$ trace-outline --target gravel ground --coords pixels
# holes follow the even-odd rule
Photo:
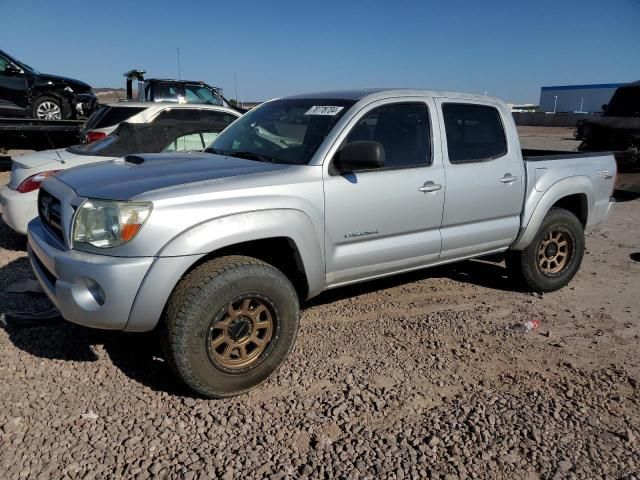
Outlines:
[[[638,352],[640,329],[640,199],[625,194],[606,223],[587,234],[587,251],[581,271],[567,289],[542,296],[515,290],[500,263],[473,261],[333,291],[305,305],[296,350],[278,374],[255,392],[223,402],[193,397],[170,373],[151,336],[89,330],[60,321],[28,324],[10,323],[0,330],[0,471],[6,479],[31,478],[443,478],[640,478],[640,359]],[[31,277],[22,240],[0,222],[0,311],[35,311],[48,303],[37,295],[5,293],[8,284]],[[537,330],[523,334],[514,327],[533,319],[541,321]],[[0,172],[0,185],[8,176]]]

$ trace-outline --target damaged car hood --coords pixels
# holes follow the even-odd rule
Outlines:
[[[79,167],[58,174],[56,178],[75,190],[78,195],[85,197],[115,200],[128,200],[141,194],[164,188],[184,185],[192,183],[275,171],[290,168],[290,165],[268,163],[205,153],[189,153],[187,154],[155,154],[133,155],[109,162]]]
[[[37,76],[36,83],[41,84],[48,84],[57,86],[61,87],[68,86],[72,88],[76,93],[80,92],[84,92],[91,91],[90,85],[82,81],[66,77],[48,74],[38,73]]]

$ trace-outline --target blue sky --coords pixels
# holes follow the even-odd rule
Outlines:
[[[245,100],[261,100],[282,95],[339,88],[391,86],[446,89],[490,94],[514,102],[538,102],[540,86],[547,85],[626,82],[640,79],[640,0],[568,0],[402,1],[387,2],[371,0],[275,1],[203,1],[181,2],[150,1],[0,0],[0,47],[41,71],[83,79],[95,87],[124,86],[122,72],[134,67],[145,68],[150,76],[177,77],[176,47],[180,48],[182,77],[197,80],[223,87],[227,96],[234,97],[234,71],[237,75],[238,98]]]

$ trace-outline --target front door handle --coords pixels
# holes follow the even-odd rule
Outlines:
[[[436,184],[432,181],[428,181],[423,184],[423,186],[418,188],[418,191],[427,193],[430,192],[435,192],[441,189],[443,185],[437,184]]]
[[[514,176],[509,173],[506,173],[500,180],[500,182],[507,184],[513,183],[514,182],[518,180],[518,176]]]

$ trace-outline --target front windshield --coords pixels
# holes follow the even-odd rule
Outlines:
[[[34,68],[20,61],[14,60],[14,62],[20,66],[23,70],[26,70],[31,72],[35,74],[40,74],[40,72]]]
[[[187,103],[201,104],[220,105],[222,104],[221,100],[208,88],[203,86],[195,85],[185,85],[185,95]]]
[[[334,126],[344,114],[355,102],[346,100],[326,99],[285,99],[269,102],[244,115],[221,133],[206,151],[212,153],[277,163],[307,165],[320,145]]]

